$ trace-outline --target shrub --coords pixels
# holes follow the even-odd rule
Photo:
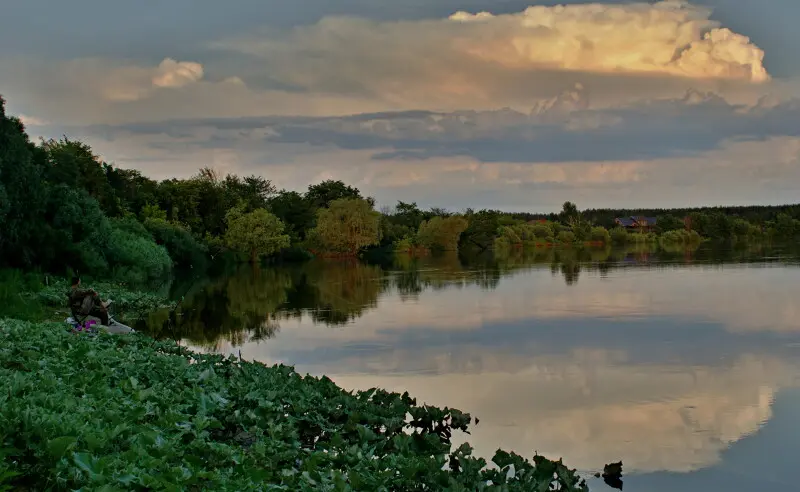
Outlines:
[[[663,245],[695,245],[700,243],[702,239],[700,235],[696,231],[678,230],[674,230],[663,233],[659,238],[659,242]]]
[[[48,196],[48,222],[42,231],[43,237],[41,243],[44,252],[43,265],[52,266],[54,270],[61,270],[67,267],[82,273],[102,273],[108,271],[109,265],[105,256],[105,252],[111,231],[110,221],[104,216],[99,203],[82,190],[75,190],[63,184],[52,188]]]
[[[404,237],[404,238],[394,242],[393,250],[399,252],[407,252],[411,250],[414,245],[413,239],[409,237]]]
[[[537,455],[531,463],[515,454],[497,450],[492,460],[497,468],[488,470],[485,461],[474,456],[468,443],[453,449],[450,439],[453,430],[468,431],[472,418],[459,410],[420,406],[409,396],[377,389],[355,392],[344,391],[326,377],[301,376],[290,367],[247,362],[216,355],[194,354],[172,342],[158,342],[140,335],[70,335],[58,325],[1,320],[0,329],[0,446],[9,457],[0,469],[0,489],[25,490],[411,490],[484,490],[489,480],[498,489],[513,491],[552,490],[587,492],[586,482],[562,464]]]
[[[653,233],[642,233],[638,232],[634,233],[628,234],[627,239],[629,243],[636,244],[638,245],[656,243],[658,240],[658,236]]]
[[[575,242],[575,235],[573,232],[564,230],[559,232],[557,238],[558,242],[564,244],[571,244]]]
[[[207,246],[197,241],[188,230],[181,225],[169,222],[165,220],[151,218],[146,220],[144,226],[152,235],[157,243],[164,246],[167,250],[174,264],[179,267],[201,267],[205,265],[207,260],[208,250]]]
[[[536,235],[534,230],[534,226],[529,224],[523,223],[512,226],[513,231],[514,231],[523,243],[528,242],[535,241]]]
[[[500,251],[506,250],[511,248],[513,244],[507,237],[501,236],[502,237],[497,237],[494,241],[493,245],[493,249]]]
[[[552,242],[554,238],[554,233],[552,227],[546,224],[534,224],[532,228],[533,233],[537,239],[540,239],[545,241]]]
[[[501,226],[499,229],[499,238],[503,239],[510,245],[515,245],[522,244],[523,240],[513,227],[509,226]]]
[[[610,232],[610,238],[613,244],[619,245],[623,245],[627,243],[629,234],[628,234],[627,230],[622,227],[614,227]]]
[[[157,244],[150,238],[138,236],[123,228],[113,227],[109,237],[106,252],[106,257],[111,271],[109,276],[119,281],[136,284],[141,284],[156,279],[162,278],[171,272],[172,262],[167,251],[164,247]]]
[[[608,230],[603,227],[592,227],[590,235],[590,240],[594,242],[601,242],[604,244],[609,244],[611,241],[611,236]]]

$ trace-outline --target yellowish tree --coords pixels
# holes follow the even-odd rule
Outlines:
[[[445,251],[457,251],[459,240],[461,235],[468,226],[467,220],[459,216],[441,217],[437,216],[425,221],[420,225],[417,237],[418,243],[429,249]]]
[[[381,216],[367,200],[356,198],[344,198],[330,202],[329,207],[318,211],[317,226],[311,233],[314,238],[326,251],[355,255],[360,250],[365,247],[378,244],[381,238],[380,220]]]
[[[284,224],[274,215],[264,209],[257,209],[249,213],[243,213],[241,209],[233,208],[226,216],[228,226],[225,236],[226,245],[231,249],[248,255],[252,263],[256,262],[260,256],[267,256],[278,252],[290,246],[290,237],[284,233]]]

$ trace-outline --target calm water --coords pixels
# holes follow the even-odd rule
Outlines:
[[[468,438],[479,454],[490,457],[499,446],[530,457],[535,451],[591,473],[620,458],[624,463],[626,491],[746,491],[774,489],[794,490],[800,442],[800,308],[797,303],[800,272],[793,254],[759,251],[721,254],[703,250],[690,254],[656,254],[613,252],[523,255],[465,262],[454,256],[414,261],[399,259],[388,265],[315,261],[295,268],[248,269],[191,288],[176,322],[184,343],[200,349],[241,354],[245,359],[293,364],[301,373],[326,374],[344,387],[364,389],[376,386],[410,393],[426,403],[461,408],[482,421]],[[610,490],[599,480],[590,480],[592,490]],[[156,327],[163,321],[156,316],[149,322]]]

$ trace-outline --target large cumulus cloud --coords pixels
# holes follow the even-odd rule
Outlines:
[[[315,92],[354,92],[373,95],[395,105],[424,101],[450,106],[469,98],[472,104],[493,100],[512,87],[521,94],[552,90],[554,80],[602,84],[610,77],[628,76],[653,85],[653,79],[674,77],[708,81],[764,82],[770,78],[762,62],[765,53],[746,36],[733,32],[710,19],[710,10],[679,1],[650,3],[532,6],[519,13],[500,15],[458,12],[445,19],[392,22],[380,22],[354,17],[328,17],[313,25],[293,28],[290,33],[267,31],[214,43],[220,49],[251,55],[271,70],[271,80],[299,90]]]

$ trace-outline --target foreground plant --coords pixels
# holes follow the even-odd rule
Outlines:
[[[59,325],[1,320],[0,331],[0,488],[35,490],[231,490],[350,491],[427,490],[588,491],[585,483],[563,464],[537,456],[532,463],[512,453],[497,451],[492,469],[465,444],[453,450],[450,439],[453,430],[467,431],[472,417],[457,410],[420,406],[408,396],[375,389],[353,393],[343,390],[327,378],[302,377],[287,365],[270,367],[215,355],[194,354],[170,342],[158,342],[140,335],[87,337],[67,334]]]

